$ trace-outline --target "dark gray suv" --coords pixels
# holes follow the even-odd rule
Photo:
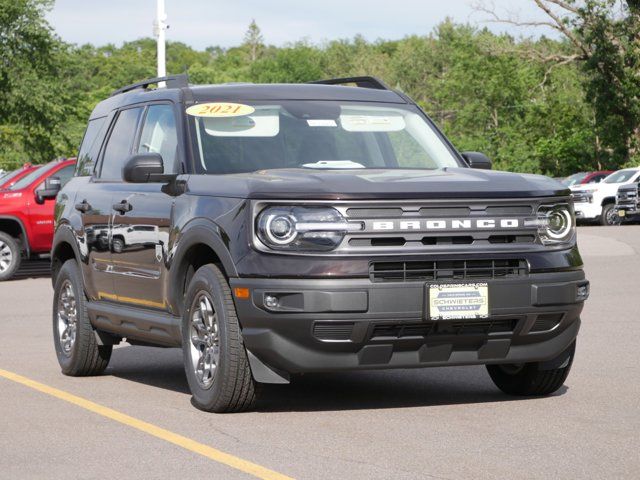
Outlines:
[[[119,90],[93,110],[80,150],[76,175],[58,195],[52,262],[54,287],[53,328],[55,347],[63,373],[77,376],[103,373],[116,343],[183,348],[186,374],[195,406],[214,412],[241,411],[255,404],[257,383],[287,383],[296,373],[350,370],[484,364],[497,387],[512,395],[547,395],[559,389],[570,371],[583,305],[589,293],[576,243],[575,217],[568,189],[548,177],[489,171],[492,162],[477,152],[459,153],[412,100],[371,77],[326,80],[312,84],[191,86],[184,76],[151,79]],[[166,88],[148,88],[162,80]]]

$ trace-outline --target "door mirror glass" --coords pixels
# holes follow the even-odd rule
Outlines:
[[[479,152],[463,152],[462,155],[464,159],[471,168],[478,169],[485,169],[490,170],[492,167],[492,163],[490,159],[484,154]]]
[[[149,152],[130,156],[123,169],[123,178],[126,182],[133,183],[145,183],[163,181],[163,178],[164,168],[162,156],[158,153]]]

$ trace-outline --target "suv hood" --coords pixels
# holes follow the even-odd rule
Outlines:
[[[436,170],[407,170],[391,169],[341,170],[283,169],[260,171],[247,174],[215,175],[194,175],[189,178],[188,189],[190,194],[262,199],[357,199],[482,198],[519,198],[553,196],[568,196],[570,192],[566,187],[557,181],[541,175],[520,174],[464,168],[448,168]]]

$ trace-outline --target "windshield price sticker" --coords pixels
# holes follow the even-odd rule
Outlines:
[[[488,295],[488,283],[474,283],[470,284],[451,284],[429,285],[429,315],[432,320],[450,320],[484,318],[488,318],[489,314]]]
[[[214,103],[205,103],[194,105],[186,109],[186,113],[189,115],[199,117],[217,117],[219,118],[244,116],[249,115],[255,112],[255,108],[249,105],[221,102],[216,102]]]

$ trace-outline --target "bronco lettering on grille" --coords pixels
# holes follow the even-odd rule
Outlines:
[[[512,229],[522,227],[521,219],[515,218],[506,218],[498,219],[485,218],[481,219],[450,219],[428,220],[395,220],[373,221],[368,226],[367,230],[380,231],[413,231],[448,230],[467,230],[490,229]]]

